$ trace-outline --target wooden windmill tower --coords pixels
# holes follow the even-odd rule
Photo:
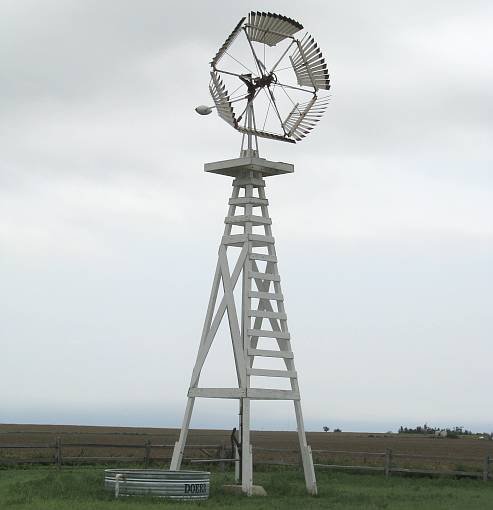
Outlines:
[[[189,387],[187,404],[179,438],[175,445],[170,469],[179,471],[196,397],[237,399],[239,403],[241,452],[237,463],[243,492],[252,494],[252,449],[250,439],[250,409],[252,400],[287,400],[293,402],[306,484],[309,493],[316,494],[317,488],[311,450],[306,441],[298,382],[290,336],[266,191],[266,178],[294,172],[293,165],[261,159],[258,153],[258,137],[294,143],[306,136],[324,112],[328,98],[318,94],[330,88],[326,64],[318,47],[308,34],[299,39],[293,35],[304,28],[297,22],[279,14],[252,12],[246,18],[242,18],[211,62],[210,90],[215,107],[200,106],[195,110],[204,116],[216,108],[220,117],[243,134],[240,158],[205,164],[205,171],[233,178],[233,185],[210,296],[198,352]],[[236,367],[237,386],[232,388],[209,388],[199,386],[201,371],[219,327],[227,317]],[[258,362],[266,358],[277,360],[281,364],[278,369],[257,368]],[[234,47],[241,54],[241,42],[250,61],[241,60],[231,53]],[[280,378],[288,382],[288,389],[277,389],[273,381]],[[236,90],[229,95],[225,80],[230,80]],[[230,266],[228,252],[236,251],[235,263]],[[241,300],[235,299],[234,290],[241,289]]]

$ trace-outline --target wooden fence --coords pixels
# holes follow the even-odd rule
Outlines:
[[[57,437],[53,443],[44,443],[0,444],[0,465],[41,464],[54,464],[58,466],[84,463],[93,464],[118,462],[125,463],[143,463],[147,468],[152,461],[167,462],[171,461],[171,456],[152,456],[153,451],[170,451],[174,448],[174,444],[155,444],[148,440],[142,443],[128,443],[70,442],[62,441],[61,437]],[[184,462],[191,462],[195,460],[203,460],[219,458],[225,462],[227,461],[223,445],[205,445],[195,444],[186,446],[186,450],[201,454],[200,458],[184,457]],[[72,450],[80,450],[86,448],[93,449],[142,450],[142,454],[129,456],[119,454],[107,456],[90,456],[82,454],[76,455],[66,454]],[[32,456],[25,456],[13,457],[5,455],[4,451],[28,451]],[[49,455],[42,455],[38,452],[50,450]]]
[[[32,443],[0,444],[0,465],[41,464],[52,464],[60,468],[65,465],[113,463],[142,464],[147,468],[152,464],[167,464],[172,458],[165,454],[173,449],[174,444],[155,444],[148,440],[142,443],[85,443],[64,441],[58,436],[54,442]],[[480,478],[484,481],[493,480],[493,456],[487,455],[482,459],[474,458],[437,456],[400,453],[388,449],[383,452],[373,452],[330,450],[313,450],[316,469],[324,469],[380,472],[389,478],[393,473],[401,473],[431,475],[445,475]],[[220,470],[224,470],[227,464],[236,462],[231,455],[231,449],[221,444],[191,444],[186,446],[184,463],[218,465]],[[255,465],[301,466],[301,459],[298,449],[280,449],[253,447]],[[140,454],[131,456],[121,454],[101,456],[73,455],[74,449],[83,451],[84,448],[94,449],[137,450]],[[467,464],[467,469],[432,469],[414,466],[410,467],[401,466],[404,460],[425,465],[431,462],[440,462],[449,465]],[[357,459],[357,463],[321,462],[327,457],[331,459]],[[13,457],[5,452],[26,452],[26,455]],[[48,451],[50,455],[40,455],[44,451]]]

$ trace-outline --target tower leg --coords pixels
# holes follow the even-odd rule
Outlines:
[[[234,456],[235,460],[234,464],[235,470],[235,483],[241,483],[241,474],[242,468],[241,463],[240,450],[235,442],[233,447],[234,451]],[[239,407],[238,418],[238,427],[239,441],[241,444],[242,428],[242,399],[238,400]]]
[[[180,470],[184,452],[184,448],[185,446],[190,424],[192,414],[194,405],[195,397],[189,397],[187,403],[184,416],[180,434],[179,439],[175,444],[171,462],[170,467],[170,471],[176,471]]]
[[[312,495],[317,495],[318,492],[311,449],[307,444],[303,418],[300,400],[295,400],[294,403],[295,412],[297,423],[297,428],[300,446],[300,450],[304,473],[307,492]]]
[[[250,399],[246,398],[242,398],[242,419],[241,440],[242,456],[241,460],[242,464],[242,492],[250,496],[252,492],[252,480],[253,476],[252,461],[252,452],[250,440]]]

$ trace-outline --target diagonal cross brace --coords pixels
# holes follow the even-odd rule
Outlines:
[[[223,299],[226,301],[226,306],[230,331],[234,353],[238,384],[240,388],[246,387],[246,369],[241,335],[236,307],[233,293],[234,285],[232,285],[226,252],[226,246],[222,245],[219,250],[219,259],[221,267],[221,271],[224,293]],[[243,249],[248,248],[248,244],[246,242]]]
[[[219,259],[216,270],[209,308],[204,325],[198,354],[191,378],[190,387],[196,387],[206,358],[221,322],[227,307],[226,293],[222,298],[213,320],[212,315],[217,296],[220,279],[222,278],[224,283],[224,273]],[[227,278],[232,292],[237,282],[247,256],[248,248],[245,243],[241,251],[232,274],[229,276],[229,269],[227,272]]]

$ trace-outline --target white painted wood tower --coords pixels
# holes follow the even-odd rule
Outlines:
[[[215,108],[220,118],[243,135],[240,158],[206,164],[204,171],[233,177],[233,189],[223,236],[219,247],[218,260],[196,361],[192,374],[185,413],[179,439],[175,445],[170,469],[179,471],[196,398],[225,398],[239,400],[241,460],[236,463],[244,494],[252,494],[252,448],[250,440],[250,409],[252,400],[287,400],[293,402],[307,492],[317,494],[317,488],[311,450],[306,441],[298,382],[283,296],[275,246],[265,189],[267,177],[294,172],[292,164],[269,161],[258,156],[258,137],[295,144],[310,133],[327,108],[330,81],[326,63],[318,46],[310,34],[297,35],[304,28],[299,22],[279,14],[252,11],[240,20],[211,61],[209,90],[215,106],[202,105],[196,108],[197,113],[208,116]],[[219,327],[226,314],[234,354],[237,388],[206,388],[199,385],[201,372]],[[278,368],[262,368],[258,365],[267,360],[278,363]],[[276,388],[279,379],[286,381],[285,389]],[[230,268],[233,249],[238,256]]]
[[[311,494],[317,494],[317,488],[311,450],[306,441],[298,382],[283,296],[275,246],[265,189],[267,177],[293,172],[293,165],[268,161],[258,157],[252,156],[206,164],[205,171],[233,177],[233,188],[225,223],[224,233],[219,248],[218,258],[198,352],[189,387],[187,404],[179,438],[175,445],[170,470],[180,470],[194,404],[196,398],[223,398],[239,400],[240,417],[241,469],[241,483],[244,494],[252,494],[252,448],[250,440],[250,408],[252,400],[291,400],[294,405],[300,449],[307,490]],[[233,348],[238,386],[233,388],[206,388],[199,385],[201,371],[220,324],[226,314]],[[255,359],[266,358],[279,358],[283,365],[283,369],[264,369],[255,367]],[[274,378],[286,378],[290,384],[290,390],[275,389],[269,384]],[[233,267],[229,267],[227,251],[237,247],[238,257]],[[236,304],[233,292],[237,286],[241,286],[241,304]],[[262,387],[254,386],[252,377],[263,379]],[[241,227],[242,233],[231,234],[233,225]],[[243,153],[256,153],[250,149]]]

